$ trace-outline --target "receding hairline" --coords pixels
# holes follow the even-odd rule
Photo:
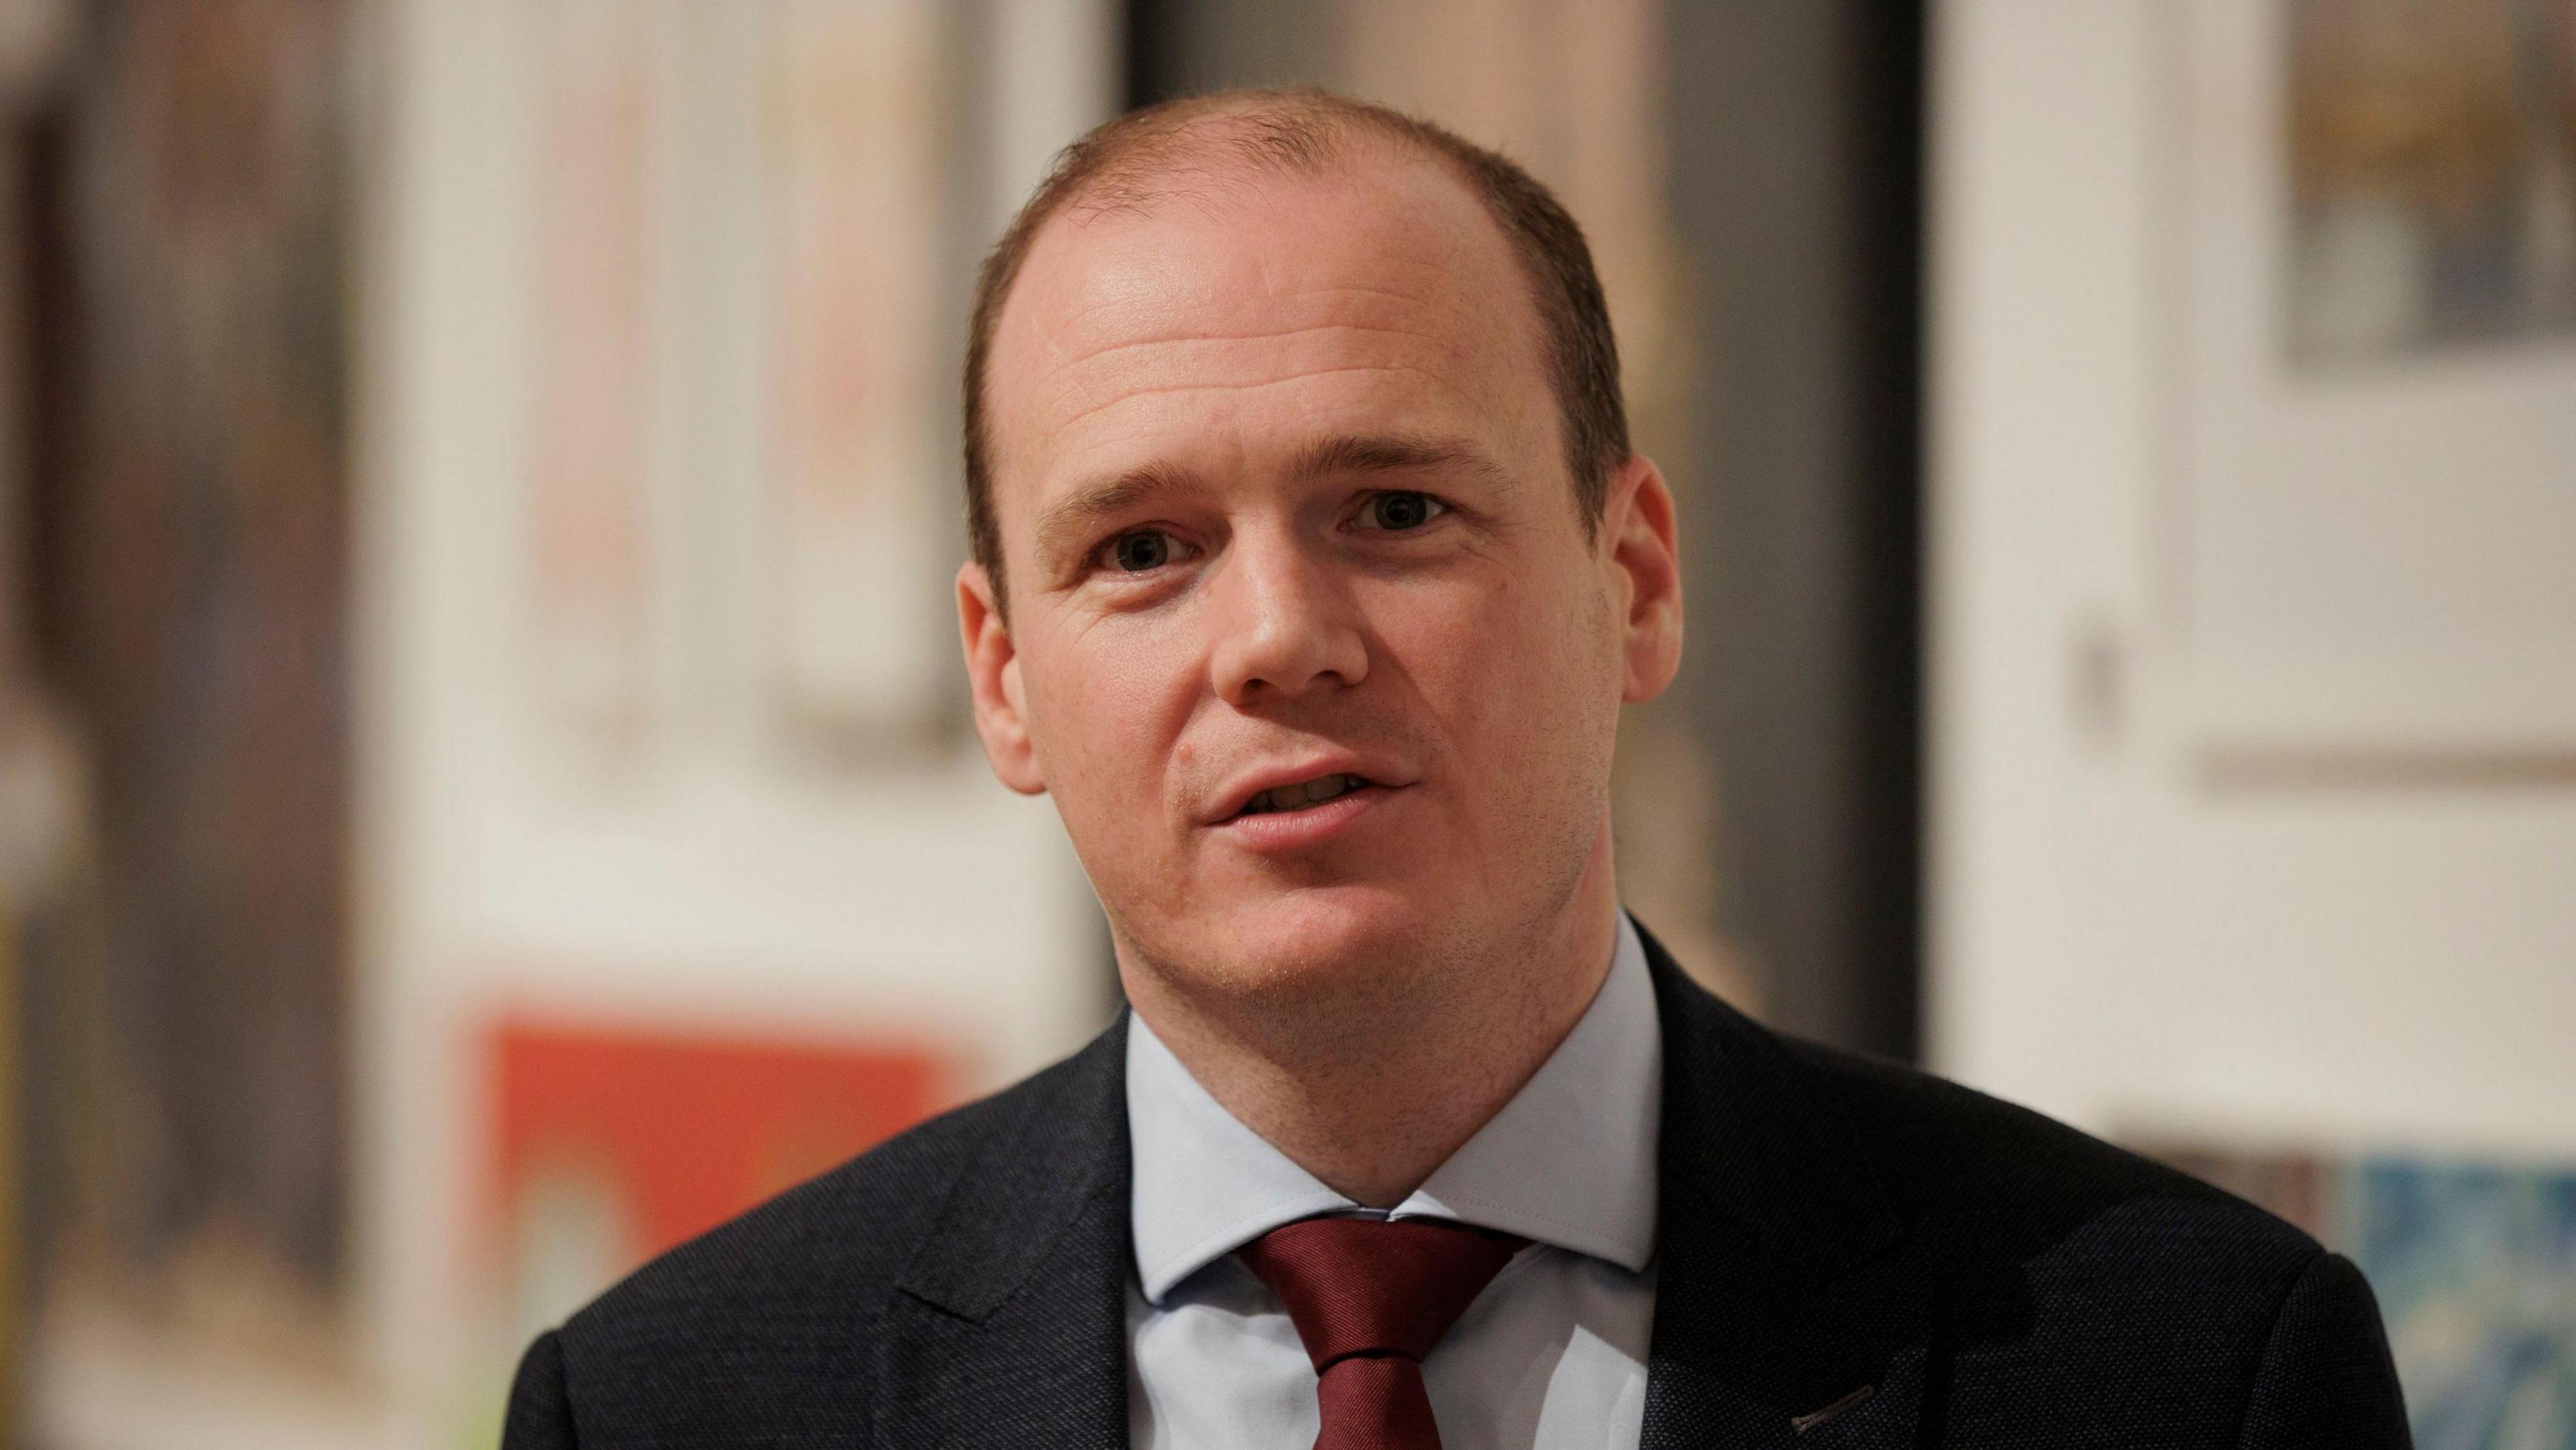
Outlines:
[[[1443,203],[1461,206],[1478,232],[1464,247],[1501,270],[1503,284],[1517,289],[1523,303],[1512,330],[1537,370],[1539,385],[1553,395],[1549,324],[1543,301],[1505,228],[1477,193],[1473,181],[1438,153],[1395,136],[1353,136],[1330,152],[1319,151],[1290,165],[1260,165],[1248,158],[1222,156],[1205,166],[1192,165],[1190,156],[1223,144],[1211,138],[1173,137],[1167,153],[1122,157],[1111,166],[1133,172],[1133,176],[1097,175],[1098,186],[1079,188],[1065,197],[1030,228],[1006,288],[995,297],[976,381],[984,385],[1006,370],[996,354],[1010,318],[1027,319],[1012,306],[1029,274],[1055,268],[1044,256],[1093,225],[1128,220],[1148,223],[1178,206],[1217,218],[1270,186],[1328,184],[1381,165],[1396,173],[1431,174],[1453,194]],[[998,412],[988,399],[981,447],[994,459],[1001,455],[991,422]],[[1402,219],[1403,227],[1419,227],[1426,212],[1417,209]]]
[[[1357,174],[1374,163],[1417,165],[1440,176],[1469,207],[1521,289],[1543,354],[1548,344],[1545,303],[1508,229],[1461,162],[1404,130],[1408,117],[1328,95],[1320,103],[1303,91],[1222,93],[1171,103],[1172,123],[1125,138],[1092,169],[1023,220],[1008,274],[995,290],[984,330],[988,347],[1033,258],[1054,233],[1120,215],[1148,218],[1170,205],[1194,205],[1213,213],[1268,182],[1313,183]],[[975,380],[990,372],[988,357]]]
[[[1357,103],[1293,92],[1225,93],[1183,101],[1156,113],[1155,120],[1127,137],[1054,201],[1034,232],[1068,216],[1077,220],[1117,211],[1147,212],[1168,201],[1200,198],[1265,177],[1314,180],[1348,171],[1365,162],[1364,148],[1374,147],[1383,158],[1421,160],[1435,165],[1473,199],[1473,184],[1452,159],[1407,130],[1401,116]]]

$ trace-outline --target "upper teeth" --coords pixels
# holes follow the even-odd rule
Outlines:
[[[1334,774],[1305,782],[1278,787],[1257,794],[1245,807],[1246,814],[1292,810],[1338,797],[1367,783],[1361,777],[1349,774]]]

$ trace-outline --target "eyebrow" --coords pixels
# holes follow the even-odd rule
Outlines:
[[[1197,485],[1196,475],[1168,464],[1149,464],[1085,486],[1043,509],[1034,528],[1034,546],[1047,573],[1056,573],[1067,551],[1081,546],[1101,522],[1133,507],[1139,500],[1159,494],[1186,491]]]
[[[1337,473],[1381,473],[1443,468],[1464,468],[1507,490],[1513,484],[1509,472],[1464,441],[1397,435],[1342,435],[1321,440],[1301,451],[1291,466],[1292,476],[1305,480]]]

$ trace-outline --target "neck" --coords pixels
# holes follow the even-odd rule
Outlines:
[[[1617,910],[1607,822],[1570,893],[1485,943],[1414,956],[1398,972],[1333,974],[1370,983],[1367,991],[1266,993],[1258,1001],[1186,988],[1187,974],[1158,969],[1120,940],[1119,963],[1131,1003],[1199,1083],[1232,1115],[1326,1185],[1366,1207],[1391,1208],[1407,1197],[1521,1090],[1570,1032],[1600,989],[1616,944]]]

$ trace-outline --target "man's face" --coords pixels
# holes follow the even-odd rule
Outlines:
[[[1245,175],[1140,209],[1060,215],[1041,234],[998,321],[987,382],[994,482],[1009,594],[1006,626],[980,568],[960,572],[960,605],[981,733],[1006,784],[1051,793],[1125,950],[1200,989],[1255,991],[1485,950],[1540,927],[1607,863],[1607,785],[1618,706],[1668,682],[1679,646],[1668,498],[1643,459],[1618,474],[1598,538],[1588,538],[1572,492],[1537,312],[1505,240],[1463,184],[1429,160],[1367,155],[1314,180]]]

